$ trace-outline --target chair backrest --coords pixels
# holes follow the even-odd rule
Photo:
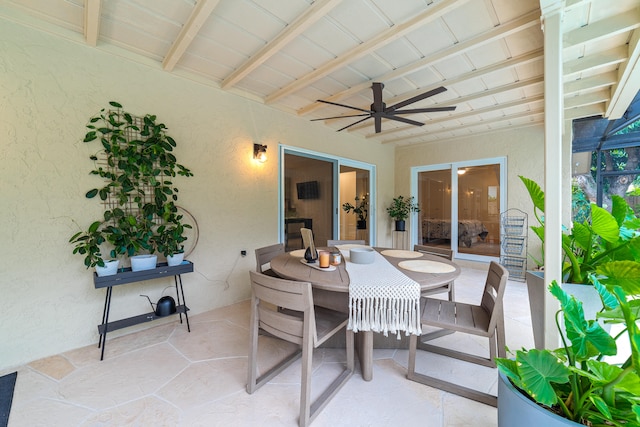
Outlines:
[[[481,300],[480,306],[490,314],[489,330],[495,330],[497,321],[502,318],[503,304],[503,298],[509,274],[506,268],[494,261],[493,260],[490,264]]]
[[[257,307],[259,320],[259,327],[265,331],[287,341],[302,345],[304,335],[309,336],[313,333],[314,344],[317,340],[315,324],[315,319],[311,287],[310,282],[301,282],[277,278],[250,271],[250,275],[252,287],[252,307]],[[297,315],[289,310],[303,314],[301,316]]]
[[[327,246],[332,247],[334,247],[338,245],[349,244],[356,244],[365,245],[365,240],[328,240],[327,242]]]
[[[271,261],[275,257],[281,254],[285,253],[284,244],[280,243],[256,249],[255,251],[256,263],[256,271],[260,273],[264,272],[266,269],[262,268]]]
[[[414,251],[423,253],[442,257],[452,261],[453,258],[453,252],[451,249],[431,246],[421,245],[416,244],[414,247]]]

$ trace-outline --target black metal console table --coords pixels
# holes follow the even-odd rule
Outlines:
[[[179,265],[170,267],[165,263],[159,263],[155,269],[133,272],[129,267],[114,275],[99,277],[94,272],[94,285],[96,289],[107,287],[103,312],[102,322],[98,327],[98,331],[100,335],[98,346],[101,350],[101,355],[100,360],[103,360],[106,343],[106,336],[108,332],[117,330],[138,324],[155,320],[159,318],[153,311],[149,313],[144,314],[111,322],[109,322],[109,314],[111,302],[112,290],[114,286],[155,279],[169,276],[173,276],[175,282],[177,299],[176,308],[176,312],[180,317],[180,323],[182,323],[182,315],[184,314],[186,321],[188,332],[190,332],[190,327],[187,313],[189,309],[186,305],[182,283],[181,274],[188,273],[193,271],[193,263],[189,261],[184,261]]]

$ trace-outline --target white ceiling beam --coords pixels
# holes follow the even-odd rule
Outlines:
[[[427,23],[432,22],[446,14],[460,7],[470,0],[444,0],[437,3],[433,3],[427,7],[425,11],[417,15],[402,23],[393,26],[368,40],[364,41],[356,47],[328,62],[311,72],[269,95],[265,100],[265,104],[270,104],[282,98],[298,91],[336,70],[368,54],[373,51],[394,41],[404,36],[410,32]]]
[[[578,119],[587,117],[600,116],[604,115],[606,108],[604,103],[599,104],[594,104],[582,107],[567,109],[564,112],[564,117],[565,121],[570,120]]]
[[[174,41],[163,61],[162,66],[165,71],[172,71],[176,64],[184,54],[208,18],[220,1],[221,0],[198,0],[187,21],[183,26],[179,34]]]
[[[566,48],[586,43],[596,43],[602,40],[613,37],[619,34],[626,33],[640,27],[640,9],[636,8],[619,15],[612,16],[566,33],[563,37],[563,46]]]
[[[635,30],[628,44],[627,49],[629,58],[625,63],[621,65],[618,71],[619,81],[613,88],[611,96],[611,101],[606,110],[606,117],[612,120],[622,117],[625,112],[640,89],[640,68],[638,64],[640,55],[640,30]]]
[[[611,50],[565,62],[563,68],[565,78],[573,76],[586,71],[592,70],[622,63],[628,59],[628,54],[627,50],[624,46],[620,46]]]
[[[604,103],[610,101],[610,91],[605,89],[593,92],[578,96],[572,97],[565,97],[564,102],[564,108],[567,109],[575,108],[590,105]]]
[[[285,29],[255,54],[223,80],[221,84],[222,89],[226,89],[235,84],[264,63],[286,45],[305,31],[323,17],[343,0],[316,0],[308,9],[293,22],[285,27]]]
[[[564,96],[573,95],[584,91],[613,86],[617,81],[617,71],[610,71],[604,73],[582,79],[570,81],[564,83]]]
[[[387,82],[407,75],[432,65],[437,62],[456,56],[483,45],[505,37],[509,35],[523,30],[539,23],[539,11],[533,11],[523,16],[487,31],[474,38],[461,42],[433,54],[418,61],[413,62],[406,66],[400,67],[376,78],[362,83],[328,97],[325,100],[332,102],[337,102],[356,93],[370,88],[373,81],[378,81]],[[298,110],[298,115],[303,115],[327,105],[316,102]],[[421,88],[413,92],[417,94],[424,92],[429,89]],[[451,84],[452,78],[442,83]],[[405,94],[407,99],[414,95],[409,94]],[[436,84],[433,88],[441,86],[441,84]],[[542,57],[542,50],[540,50],[540,57]],[[497,68],[488,72],[496,71]]]
[[[87,44],[95,47],[99,36],[100,26],[101,0],[84,0],[84,36]]]
[[[430,136],[450,132],[453,130],[457,130],[492,124],[526,117],[530,117],[537,114],[543,114],[543,108],[540,108],[511,115],[507,115],[487,120],[483,120],[453,127],[433,132],[428,130],[426,131]],[[424,136],[419,134],[387,140],[380,142],[384,144],[403,142],[409,141]]]

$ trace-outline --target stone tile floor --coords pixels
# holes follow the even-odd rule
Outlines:
[[[99,349],[94,345],[35,361],[20,368],[8,427],[40,426],[297,426],[300,362],[294,364],[252,395],[245,392],[248,343],[249,303],[245,301],[190,317],[191,333],[177,321],[108,340],[104,361],[99,361]],[[315,419],[313,426],[497,426],[497,413],[495,408],[410,381],[405,378],[408,353],[407,349],[375,349],[374,379],[369,382],[362,380],[359,370]],[[441,356],[419,352],[417,367],[418,371],[460,380],[462,384],[495,393],[497,389],[497,370],[452,360]],[[532,345],[533,339],[525,283],[509,281],[505,298],[506,345],[513,350]],[[318,349],[314,355],[314,374],[312,388],[315,393],[330,382],[341,368],[344,351],[339,349]],[[456,298],[462,301],[478,302],[486,272],[463,267],[463,272],[456,282]],[[440,338],[437,342],[478,350],[482,354],[488,354],[486,339],[455,334]],[[261,336],[261,362],[266,366],[292,348]]]

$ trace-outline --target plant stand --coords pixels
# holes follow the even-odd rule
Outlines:
[[[395,249],[399,249],[408,250],[408,241],[407,234],[409,234],[405,231],[392,231],[392,242],[393,240],[392,247]]]
[[[190,333],[190,327],[187,313],[189,309],[186,305],[182,283],[181,274],[188,273],[193,271],[193,263],[189,261],[185,261],[178,266],[170,267],[165,263],[158,264],[155,269],[134,272],[129,268],[115,275],[99,277],[94,272],[94,285],[96,289],[103,288],[107,288],[106,291],[102,322],[98,327],[98,331],[100,335],[98,346],[101,350],[100,360],[103,360],[107,333],[113,331],[142,323],[148,322],[167,316],[157,316],[154,311],[144,314],[111,322],[109,322],[109,316],[113,287],[126,284],[143,281],[156,279],[164,277],[173,276],[176,288],[177,304],[175,314],[179,314],[181,324],[183,313],[185,317],[188,331]]]
[[[527,243],[528,221],[526,213],[518,209],[509,209],[501,214],[501,249],[500,264],[504,266],[509,272],[509,279],[524,282],[527,263]]]

